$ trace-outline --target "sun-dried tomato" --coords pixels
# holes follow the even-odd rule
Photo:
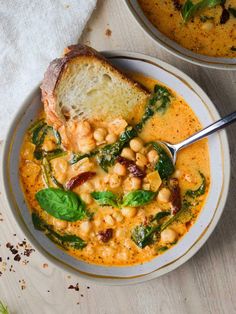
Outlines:
[[[139,177],[141,178],[145,177],[146,174],[145,171],[140,168],[132,161],[128,159],[121,156],[120,156],[118,157],[117,158],[117,162],[118,162],[123,165],[126,166],[127,170],[135,177]]]
[[[113,229],[109,228],[109,229],[104,230],[106,231],[100,231],[98,232],[98,236],[99,240],[100,240],[105,243],[109,241],[112,238],[113,234]]]
[[[65,188],[68,190],[70,190],[80,185],[81,185],[93,177],[97,173],[93,172],[84,172],[72,178],[65,184]]]
[[[230,18],[230,14],[228,10],[224,7],[223,8],[222,13],[220,19],[220,24],[225,24],[229,19]]]
[[[177,178],[171,178],[169,183],[170,185],[171,191],[171,195],[172,213],[175,215],[181,208],[181,196],[180,191],[179,182]]]

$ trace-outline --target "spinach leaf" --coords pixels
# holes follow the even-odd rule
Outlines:
[[[204,175],[200,172],[199,173],[201,177],[202,181],[199,187],[195,190],[188,190],[185,192],[185,196],[192,197],[190,198],[195,198],[204,194],[206,190],[206,179]]]
[[[104,206],[108,206],[119,207],[118,204],[117,196],[113,193],[110,191],[104,191],[100,192],[92,192],[91,195],[96,201],[99,205]]]
[[[47,224],[44,220],[40,218],[38,214],[34,213],[32,213],[32,221],[34,225],[35,229],[36,229],[40,231],[44,231],[47,237],[49,238],[58,245],[64,248],[65,249],[69,249],[67,248],[72,247],[76,249],[82,249],[86,246],[86,242],[82,239],[79,237],[75,235],[67,234],[62,235],[54,231],[52,227]]]
[[[229,6],[228,10],[236,19],[236,8],[230,7]]]
[[[158,152],[159,158],[155,166],[155,170],[157,170],[162,180],[165,179],[167,179],[172,175],[175,170],[175,168],[173,162],[171,158],[164,148],[160,145],[156,143],[152,142],[153,148]]]
[[[131,139],[137,136],[137,132],[133,127],[129,126],[128,126],[125,131],[121,134],[119,140],[113,144],[109,144],[102,148],[98,150],[97,157],[97,161],[104,171],[108,172],[108,167],[112,166],[115,162],[116,159],[120,154],[123,148],[128,144]]]
[[[135,190],[137,191],[130,192],[125,195],[124,196],[122,202],[122,206],[127,206],[136,207],[145,205],[152,201],[156,194],[156,193],[151,191],[145,190]]]
[[[170,215],[170,212],[168,211],[160,211],[162,212],[158,212],[151,220],[151,222],[156,221],[158,222],[163,218]]]
[[[143,248],[147,245],[151,244],[155,241],[157,240],[160,235],[160,233],[164,230],[175,221],[179,220],[180,219],[182,215],[184,215],[187,210],[189,210],[190,203],[183,205],[179,212],[163,223],[161,224],[155,224],[151,222],[150,224],[146,225],[141,224],[141,225],[136,226],[133,230],[131,234],[131,238],[135,243],[135,244],[141,248]]]
[[[35,197],[41,207],[48,213],[54,217],[61,220],[70,221],[70,222],[84,219],[87,215],[87,212],[85,208],[85,204],[82,201],[79,196],[71,191],[65,191],[61,189],[53,188],[46,188],[36,193]]]
[[[157,252],[159,253],[166,252],[164,251],[168,250],[168,246],[165,246],[158,248]]]
[[[36,146],[40,146],[42,145],[47,133],[48,129],[48,127],[46,123],[41,123],[33,130],[32,135],[32,143],[36,145]]]
[[[153,93],[148,102],[143,116],[141,120],[135,127],[135,129],[139,132],[141,131],[145,123],[157,112],[161,114],[164,114],[169,107],[170,106],[172,94],[170,92],[166,87],[159,85],[155,85]]]
[[[135,227],[132,232],[131,237],[135,244],[141,248],[143,248],[148,245],[153,243],[154,241],[154,232],[158,230],[155,229],[155,227],[148,225],[147,226],[142,224],[140,225]]]
[[[181,12],[184,22],[186,22],[190,19],[200,11],[205,9],[214,7],[214,6],[222,4],[222,0],[202,0],[194,4],[191,0],[187,0],[184,4],[182,8]]]
[[[69,164],[72,165],[85,158],[90,158],[95,156],[98,152],[98,150],[96,150],[90,153],[82,154],[77,154],[73,153],[72,157],[69,161]]]

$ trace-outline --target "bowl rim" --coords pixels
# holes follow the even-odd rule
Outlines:
[[[27,237],[28,241],[32,243],[42,255],[55,265],[76,275],[83,279],[89,280],[99,284],[112,285],[126,285],[139,283],[153,279],[171,271],[180,266],[192,257],[202,246],[207,240],[215,228],[223,211],[229,189],[230,173],[230,160],[228,140],[225,130],[221,131],[222,146],[224,149],[224,174],[224,188],[218,208],[209,226],[206,228],[204,233],[195,245],[185,253],[186,254],[170,265],[165,266],[165,268],[159,269],[153,272],[134,278],[104,278],[82,273],[82,272],[68,265],[64,264],[55,258],[49,255],[34,238],[34,237],[25,226],[21,217],[14,215],[14,203],[11,199],[11,191],[10,191],[7,183],[8,179],[7,168],[6,166],[9,153],[11,146],[11,140],[21,116],[23,115],[39,86],[37,86],[28,96],[16,113],[8,129],[2,152],[1,175],[1,179],[3,183],[3,195],[6,200],[11,212],[21,229]],[[146,61],[163,67],[167,71],[174,73],[175,75],[188,82],[194,90],[197,90],[201,94],[201,98],[210,105],[211,111],[215,118],[219,116],[218,112],[209,98],[201,88],[189,77],[184,73],[176,68],[156,58],[150,57],[143,54],[118,50],[114,50],[112,51],[103,51],[101,52],[104,56],[112,59],[117,58],[131,58]]]
[[[140,4],[132,2],[137,2],[136,0],[123,0],[126,6],[134,18],[136,22],[144,31],[156,44],[164,49],[176,57],[180,58],[180,59],[191,63],[197,65],[208,68],[226,70],[236,70],[236,57],[235,59],[235,63],[230,63],[231,58],[213,57],[204,55],[193,52],[188,49],[183,47],[163,34],[147,19],[143,12],[143,17],[140,16],[139,12],[136,11],[135,6]],[[154,32],[158,32],[161,37],[165,38],[165,41],[158,38]],[[152,32],[151,27],[156,30]],[[139,9],[141,12],[142,10],[140,7]],[[148,27],[147,23],[150,24]]]

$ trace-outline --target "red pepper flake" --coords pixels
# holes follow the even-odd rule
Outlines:
[[[106,231],[100,231],[98,232],[98,236],[99,240],[100,240],[105,243],[109,241],[112,238],[113,234],[113,229],[109,228],[109,229],[104,230]]]
[[[13,244],[12,246],[11,243],[8,242],[6,245],[6,247],[10,249],[13,248]]]
[[[105,32],[105,34],[108,38],[109,37],[112,35],[112,32],[108,27]]]
[[[94,172],[84,172],[72,178],[65,184],[65,188],[68,190],[70,190],[76,187],[81,185],[90,179],[95,176],[96,173]]]
[[[128,171],[135,177],[139,177],[141,178],[145,177],[146,174],[145,171],[144,171],[135,164],[136,163],[128,159],[121,156],[120,156],[116,158],[117,162],[127,167]]]
[[[15,254],[14,260],[16,261],[20,261],[21,259],[21,257],[18,253],[16,256]]]
[[[173,0],[173,3],[176,10],[180,11],[182,7],[182,5],[181,5],[179,0]]]
[[[75,291],[79,291],[79,285],[77,282],[76,285],[69,285],[68,289],[74,289]]]
[[[35,249],[31,248],[26,248],[24,251],[24,255],[28,257],[32,254],[31,253],[35,251]]]

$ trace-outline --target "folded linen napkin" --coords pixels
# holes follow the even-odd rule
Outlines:
[[[0,84],[0,140],[4,139],[8,125],[14,114],[27,96],[36,85],[42,80],[43,74],[50,61],[61,54],[66,46],[77,42],[92,12],[96,5],[96,0],[17,0],[0,0],[0,71],[1,75]]]

